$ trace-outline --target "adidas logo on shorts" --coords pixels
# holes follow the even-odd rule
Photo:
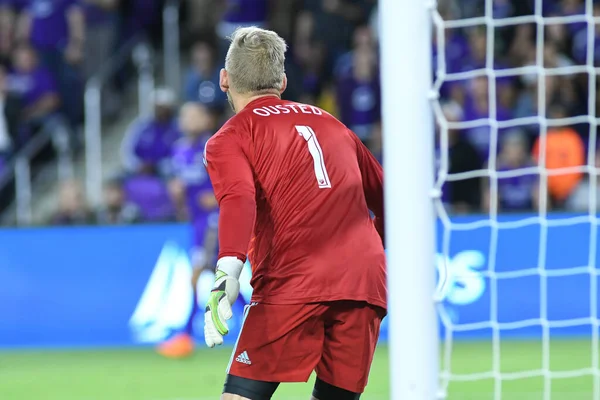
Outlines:
[[[251,360],[250,360],[246,351],[244,351],[236,357],[236,361],[242,363],[249,365],[252,365]]]

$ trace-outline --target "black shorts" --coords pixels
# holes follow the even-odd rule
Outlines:
[[[280,382],[269,382],[252,380],[231,375],[227,375],[224,387],[223,393],[238,395],[253,400],[270,400],[278,387]],[[331,385],[317,378],[313,391],[313,397],[322,400],[356,400],[360,399],[360,394],[351,392]]]

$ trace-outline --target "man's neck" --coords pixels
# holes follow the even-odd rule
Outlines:
[[[255,100],[265,97],[272,97],[281,98],[280,94],[274,91],[267,92],[258,94],[249,94],[251,95],[241,97],[234,102],[235,109],[236,113],[242,111],[247,105]]]

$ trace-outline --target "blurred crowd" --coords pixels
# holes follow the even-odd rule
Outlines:
[[[121,155],[124,172],[106,182],[104,204],[97,210],[93,210],[86,204],[81,185],[75,182],[65,182],[62,188],[58,210],[51,222],[61,224],[151,222],[188,220],[195,207],[210,213],[216,206],[211,190],[202,190],[202,185],[207,179],[202,160],[203,143],[233,114],[226,97],[219,87],[219,72],[223,65],[228,43],[227,37],[239,26],[259,26],[276,30],[289,44],[286,68],[289,83],[283,98],[317,105],[338,116],[360,136],[376,153],[380,155],[380,89],[376,34],[376,27],[369,22],[376,17],[376,0],[314,0],[302,1],[232,0],[228,1],[196,0],[185,2],[183,16],[187,15],[183,30],[184,58],[188,63],[180,88],[157,88],[152,97],[154,112],[151,118],[139,118],[132,123],[125,135]],[[198,190],[193,202],[189,200],[189,190]]]
[[[600,67],[600,26],[581,21],[586,13],[585,0],[543,0],[541,12],[544,18],[565,17],[561,19],[547,20],[541,31],[535,23],[508,24],[492,27],[483,25],[444,30],[444,54],[440,54],[437,35],[433,40],[434,66],[435,70],[442,57],[445,61],[445,72],[449,74],[488,69],[483,76],[474,74],[467,79],[445,79],[441,89],[443,119],[453,122],[484,120],[482,124],[447,131],[449,173],[465,173],[467,178],[472,170],[489,169],[489,176],[482,178],[471,173],[472,178],[447,182],[443,187],[443,199],[453,212],[487,212],[493,205],[500,212],[518,212],[538,209],[541,205],[550,210],[587,211],[591,203],[589,177],[584,173],[586,164],[592,169],[598,166],[595,116],[600,105],[595,93],[598,87],[593,66]],[[485,16],[485,2],[473,0],[442,1],[440,12],[445,21]],[[535,1],[520,0],[493,0],[493,19],[535,15]],[[591,14],[596,17],[600,16],[600,2],[594,1]],[[436,149],[439,158],[443,136],[439,134]],[[505,70],[533,67],[510,74]],[[549,174],[538,174],[538,165]],[[582,72],[575,67],[591,66]],[[540,66],[547,70],[543,75]]]
[[[79,133],[83,118],[83,92],[85,83],[123,43],[138,34],[153,33],[160,22],[161,1],[130,0],[0,0],[0,176],[12,157],[43,131],[50,135],[55,148],[59,140],[68,152],[81,146],[82,137]],[[53,156],[54,149],[51,145],[42,154],[43,161]]]
[[[543,201],[550,210],[588,211],[593,186],[587,174],[573,167],[600,166],[600,157],[596,157],[595,122],[590,124],[591,119],[571,119],[576,116],[595,115],[600,99],[589,92],[590,83],[598,81],[586,71],[570,71],[568,67],[585,65],[589,62],[600,67],[600,25],[564,21],[548,22],[541,31],[535,24],[501,24],[493,29],[484,24],[444,30],[443,40],[435,34],[432,39],[433,64],[432,77],[437,78],[438,61],[444,60],[446,75],[488,68],[487,74],[460,79],[445,76],[440,91],[443,118],[451,122],[483,121],[478,126],[457,124],[463,129],[436,130],[436,158],[440,167],[442,142],[448,145],[448,169],[450,174],[464,173],[465,179],[447,181],[443,186],[443,201],[453,213],[487,212],[493,205],[501,212],[535,211]],[[379,60],[378,47],[378,9],[376,0],[299,0],[279,1],[257,0],[196,0],[184,2],[186,19],[182,33],[188,67],[180,88],[160,88],[153,95],[154,117],[133,122],[122,146],[123,174],[106,182],[104,206],[93,212],[87,207],[79,186],[72,182],[65,183],[56,223],[117,223],[186,220],[189,212],[183,195],[190,180],[199,179],[190,168],[177,169],[182,138],[191,143],[204,142],[232,114],[225,96],[219,89],[218,78],[228,43],[226,38],[236,27],[252,25],[275,29],[289,44],[286,69],[289,84],[283,98],[317,105],[337,116],[359,136],[381,162],[382,155]],[[445,21],[485,16],[485,2],[480,0],[440,0],[437,5]],[[493,19],[534,15],[534,0],[492,0]],[[543,0],[543,17],[585,15],[584,0]],[[541,65],[553,72],[541,76],[539,68],[493,78],[493,71]],[[549,171],[558,168],[548,176],[538,174],[536,167],[541,160]],[[186,163],[202,169],[202,161],[199,157]],[[600,2],[594,1],[593,16],[600,16]],[[541,43],[541,60],[538,64],[536,47]],[[206,210],[214,208],[213,202],[205,198]],[[539,193],[542,178],[548,193]],[[472,171],[489,169],[488,177]],[[179,105],[186,103],[185,111],[179,112]]]

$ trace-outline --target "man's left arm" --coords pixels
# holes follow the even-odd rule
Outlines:
[[[374,224],[383,242],[385,243],[384,214],[383,174],[383,170],[380,164],[369,150],[354,133],[350,131],[349,133],[355,142],[357,147],[357,157],[363,184],[363,189],[368,208],[375,214]]]
[[[205,162],[220,209],[218,229],[219,253],[215,275],[215,282],[205,310],[205,342],[210,347],[222,344],[224,335],[228,333],[227,321],[232,317],[231,305],[235,302],[239,294],[239,279],[246,257],[252,233],[256,215],[254,176],[250,163],[243,150],[241,139],[233,130],[220,132],[208,141],[205,148]]]

